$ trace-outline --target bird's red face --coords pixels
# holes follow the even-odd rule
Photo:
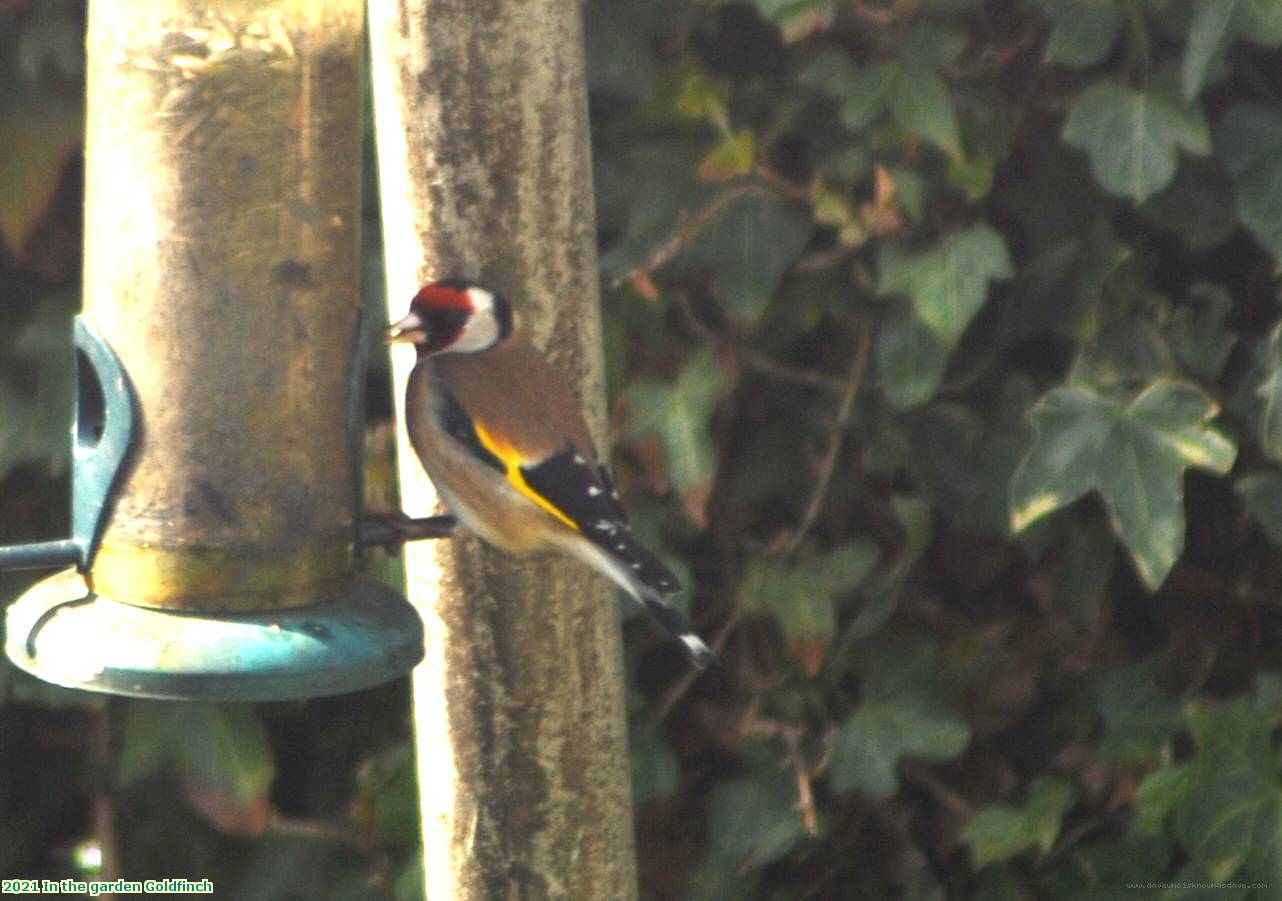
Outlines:
[[[388,333],[388,343],[412,343],[416,345],[420,358],[445,351],[460,352],[476,352],[490,348],[512,331],[512,315],[509,307],[501,297],[481,287],[461,280],[449,279],[427,284],[413,297],[408,315],[392,326]]]

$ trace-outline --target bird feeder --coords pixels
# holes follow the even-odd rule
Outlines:
[[[5,651],[18,666],[59,685],[147,697],[258,700],[329,694],[368,686],[406,673],[422,656],[422,624],[400,594],[356,572],[361,545],[390,538],[360,521],[360,478],[362,427],[359,283],[363,2],[224,0],[94,0],[89,17],[84,298],[75,333],[80,373],[74,442],[72,539],[0,551],[0,566],[75,565],[36,584],[7,611]]]

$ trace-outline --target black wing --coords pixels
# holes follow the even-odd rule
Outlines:
[[[628,567],[641,587],[665,595],[679,590],[679,582],[665,566],[633,537],[626,515],[605,467],[593,465],[572,447],[568,448],[534,466],[521,466],[521,473],[527,485],[571,521],[588,540]]]

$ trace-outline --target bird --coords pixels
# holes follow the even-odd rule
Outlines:
[[[512,306],[502,294],[464,279],[448,278],[427,283],[414,295],[407,314],[388,329],[387,342],[413,344],[418,355],[406,388],[406,426],[412,446],[440,496],[460,524],[490,545],[518,556],[552,549],[567,552],[609,578],[640,604],[667,634],[678,642],[693,666],[703,670],[715,656],[669,599],[681,586],[671,571],[635,538],[609,471],[595,451],[580,404],[568,384],[521,332]]]

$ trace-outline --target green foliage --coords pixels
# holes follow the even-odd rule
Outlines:
[[[1167,828],[1198,869],[1211,881],[1267,882],[1278,874],[1282,859],[1282,785],[1276,763],[1279,751],[1273,732],[1279,718],[1278,699],[1261,690],[1255,697],[1219,703],[1199,703],[1188,706],[1184,719],[1197,747],[1189,761],[1161,766],[1146,778],[1138,793],[1141,826],[1148,829]]]
[[[901,408],[919,405],[932,398],[950,353],[986,300],[990,281],[1011,277],[1011,264],[1004,241],[992,228],[983,225],[950,234],[938,247],[914,254],[890,243],[884,247],[879,260],[879,293],[907,295],[912,300],[913,314],[893,316],[879,345],[879,368],[891,402]]]
[[[16,331],[11,338],[0,337],[0,347],[4,347],[9,365],[0,371],[0,460],[0,480],[19,464],[41,464],[54,474],[64,471],[70,458],[70,426],[73,410],[74,355],[71,344],[72,320],[76,305],[74,297],[61,294],[46,298],[33,317]]]
[[[1169,184],[1174,175],[1179,151],[1202,156],[1211,151],[1209,130],[1201,114],[1181,107],[1155,89],[1141,91],[1111,83],[1097,83],[1078,96],[1066,121],[1063,139],[1090,155],[1093,172],[1102,186],[1112,193],[1140,202]]]
[[[1031,847],[1037,847],[1043,853],[1050,851],[1059,835],[1064,814],[1074,804],[1075,792],[1071,784],[1059,779],[1043,776],[1030,785],[1028,801],[1020,808],[996,805],[979,812],[966,827],[963,839],[971,846],[976,866],[983,866],[1010,858]]]
[[[674,487],[680,492],[699,489],[711,477],[715,462],[710,438],[709,423],[713,408],[724,388],[725,376],[716,358],[709,352],[693,358],[675,382],[639,381],[631,388],[629,433],[639,437],[653,435],[659,438],[665,451],[667,467]]]
[[[793,786],[784,774],[768,780],[729,780],[717,784],[708,800],[709,831],[714,852],[729,858],[741,867],[768,864],[785,854],[805,836],[805,828],[795,808]]]
[[[723,639],[722,668],[684,693],[699,722],[674,710],[662,744],[651,734],[633,750],[664,786],[644,792],[707,818],[686,885],[688,897],[765,898],[838,890],[842,897],[943,897],[926,859],[950,862],[949,898],[1125,898],[1136,881],[1266,881],[1277,792],[1261,761],[1278,750],[1259,701],[1236,700],[1278,650],[1276,546],[1282,545],[1282,389],[1276,275],[1282,256],[1282,107],[1270,85],[1281,61],[1278,5],[1257,0],[1039,0],[910,4],[761,0],[687,8],[679,26],[646,20],[648,88],[599,111],[594,122],[603,266],[619,333],[608,346],[625,429],[618,456],[629,497],[669,505],[667,550],[688,558],[693,619]],[[704,732],[734,768],[701,769]],[[1240,732],[1241,705],[1255,705],[1258,735]]]
[[[1282,260],[1282,5],[1272,0],[743,0],[732,2],[589,0],[585,16],[615,469],[638,530],[683,577],[681,602],[721,653],[717,669],[692,680],[652,635],[628,647],[631,769],[645,898],[1131,899],[1135,883],[1205,883],[1161,896],[1270,899],[1282,881],[1282,784],[1279,780],[1282,642],[1282,332],[1277,271]],[[138,815],[120,830],[125,859],[226,875],[235,897],[412,897],[420,885],[403,695],[252,710],[158,705],[64,709],[0,664],[0,736],[11,724],[70,716],[114,721],[116,790]],[[75,230],[75,199],[56,199],[78,132],[79,5],[61,0],[0,6],[0,300],[0,528],[55,531],[44,510],[64,460],[68,358],[59,337],[74,306],[75,258],[57,239]],[[45,780],[40,811],[0,818],[0,868],[57,869],[39,847],[69,847],[48,797],[84,811]],[[12,809],[44,762],[0,740],[0,803]],[[272,829],[304,816],[298,835]],[[375,260],[366,291],[382,290]]]
[[[1231,177],[1236,188],[1237,214],[1242,224],[1276,257],[1282,255],[1282,226],[1278,223],[1282,210],[1282,162],[1268,150],[1282,140],[1282,113],[1278,109],[1253,104],[1243,103],[1232,106],[1216,123],[1216,154]]]
[[[1214,403],[1192,384],[1157,381],[1128,403],[1084,387],[1059,388],[1047,393],[1031,412],[1037,429],[1037,439],[1015,475],[1012,490],[1012,528],[1017,531],[1094,489],[1103,495],[1116,533],[1129,550],[1141,577],[1150,588],[1158,588],[1172,569],[1184,545],[1183,481],[1185,468],[1196,467],[1224,474],[1232,467],[1236,448],[1223,434],[1206,424],[1218,413]]]
[[[868,543],[854,542],[833,550],[816,559],[787,564],[771,560],[754,560],[748,565],[740,591],[740,609],[746,614],[769,614],[779,622],[789,642],[804,645],[811,643],[827,644],[836,632],[837,615],[839,603],[870,574],[877,560],[877,550]]]
[[[250,708],[189,703],[131,702],[125,717],[117,777],[123,786],[153,774],[163,766],[172,765],[179,773],[191,801],[214,823],[226,829],[256,833],[264,828],[267,809],[267,793],[275,774],[275,763],[263,725]]]
[[[940,668],[937,650],[932,642],[905,637],[881,636],[858,647],[856,669],[863,681],[863,695],[853,715],[841,725],[832,755],[832,785],[839,791],[856,789],[875,800],[893,795],[899,789],[896,768],[903,757],[932,762],[952,759],[964,751],[972,734],[956,705],[957,683],[949,684]]]
[[[79,80],[83,72],[83,42],[75,6],[71,0],[52,0],[35,4],[20,28],[8,28],[0,20],[0,158],[6,162],[0,169],[0,245],[15,255],[23,250],[31,234],[49,206],[69,158],[82,136],[83,103]]]

